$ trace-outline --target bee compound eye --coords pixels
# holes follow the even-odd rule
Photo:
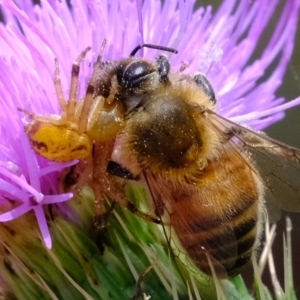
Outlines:
[[[147,62],[140,60],[142,61],[135,61],[128,65],[118,70],[117,75],[118,83],[122,86],[126,88],[132,89],[141,87],[143,84],[147,79],[149,74],[155,72],[154,68]]]
[[[210,101],[214,104],[216,103],[216,99],[214,91],[209,81],[205,75],[201,73],[196,73],[193,78],[195,82],[204,92],[209,98]]]
[[[160,80],[162,81],[166,81],[169,73],[170,71],[170,65],[169,61],[167,57],[163,55],[159,55],[161,56],[158,56],[157,61],[156,59],[158,66],[158,71],[160,76]]]

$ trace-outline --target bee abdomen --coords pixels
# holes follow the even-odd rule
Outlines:
[[[188,224],[181,224],[180,228],[176,228],[176,231],[189,256],[200,269],[206,273],[211,274],[211,268],[209,263],[209,259],[218,277],[231,277],[237,275],[245,264],[249,263],[257,238],[258,204],[258,199],[249,196],[247,200],[239,201],[240,206],[234,210],[223,214],[223,217],[217,216],[211,211],[211,216],[208,215],[204,218],[199,218],[199,213],[196,212],[190,216],[189,220],[184,221]]]

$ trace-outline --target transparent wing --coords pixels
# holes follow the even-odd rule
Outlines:
[[[266,207],[271,221],[277,220],[280,216],[280,209],[287,211],[300,212],[300,150],[280,142],[269,137],[263,133],[259,133],[237,124],[229,120],[224,118],[212,111],[207,110],[207,119],[220,131],[224,133],[224,138],[240,151],[247,151],[251,153],[251,157],[260,173],[260,177],[268,188],[266,191]]]
[[[161,216],[167,213],[168,217],[166,221],[162,216],[162,221],[172,226],[164,226],[164,233],[168,243],[172,248],[175,257],[179,257],[183,263],[187,262],[191,262],[195,264],[203,271],[210,274],[212,266],[219,277],[224,278],[231,276],[230,271],[234,271],[238,255],[238,251],[236,233],[231,225],[226,215],[221,212],[218,214],[218,218],[211,219],[203,218],[206,210],[216,208],[203,203],[204,201],[198,197],[196,193],[188,187],[179,186],[162,178],[158,178],[153,174],[144,171],[144,177],[146,181],[156,209],[156,213]],[[185,260],[181,259],[183,254],[188,254]],[[216,230],[219,234],[213,234]],[[177,205],[181,202],[184,205]]]

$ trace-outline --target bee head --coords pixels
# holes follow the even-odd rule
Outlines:
[[[131,110],[141,106],[149,97],[153,93],[162,86],[169,83],[168,76],[170,69],[170,65],[166,56],[161,55],[153,62],[148,60],[135,58],[131,57],[120,62],[117,72],[117,79],[119,87],[119,95],[126,107],[127,112]]]
[[[124,103],[127,111],[131,111],[131,110],[141,106],[151,93],[153,93],[163,85],[169,84],[169,80],[168,76],[170,71],[170,64],[168,58],[164,55],[159,55],[155,62],[140,58],[135,58],[134,56],[141,48],[148,48],[170,52],[177,53],[177,50],[170,48],[157,45],[147,44],[137,45],[128,58],[120,60],[116,72],[116,77],[118,85],[118,93],[117,97]]]
[[[147,91],[151,85],[156,85],[159,78],[158,70],[154,64],[148,61],[140,59],[129,59],[131,60],[128,64],[124,63],[121,63],[118,69],[117,74],[117,78],[119,86],[128,91],[132,94],[139,94],[146,90]]]

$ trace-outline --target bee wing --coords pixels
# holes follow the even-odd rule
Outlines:
[[[203,203],[196,193],[190,192],[189,187],[178,186],[172,182],[164,180],[163,178],[157,178],[154,174],[144,171],[143,174],[155,206],[155,211],[157,215],[161,217],[164,225],[172,225],[170,226],[163,226],[164,234],[168,243],[173,249],[175,248],[174,256],[178,257],[180,253],[184,253],[188,254],[187,259],[191,258],[193,262],[203,271],[210,274],[212,266],[218,277],[225,278],[232,275],[230,271],[235,269],[238,255],[238,251],[236,233],[226,215],[221,211],[218,212],[218,217],[212,220],[207,218],[202,219],[207,209],[218,209]],[[162,216],[167,210],[168,219],[162,218]],[[185,205],[176,205],[183,201]],[[211,233],[217,231],[219,234]]]
[[[266,191],[266,207],[270,221],[276,221],[280,216],[280,210],[300,212],[300,150],[291,146],[287,145],[269,137],[263,133],[256,132],[224,118],[209,109],[206,113],[210,114],[209,119],[217,129],[224,133],[224,138],[234,147],[239,151],[247,151],[251,153],[251,157],[255,162],[255,164],[260,173],[260,177],[264,182],[268,189]]]

